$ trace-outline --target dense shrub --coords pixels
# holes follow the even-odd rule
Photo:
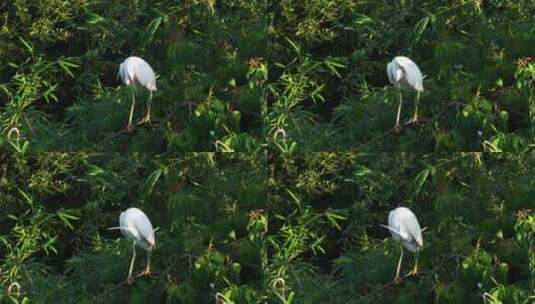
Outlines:
[[[318,0],[314,1],[274,1],[271,8],[270,41],[269,55],[274,64],[270,65],[271,95],[267,126],[272,139],[277,131],[284,130],[288,147],[293,143],[301,151],[343,150],[355,148],[368,151],[402,151],[423,153],[437,151],[524,151],[533,143],[533,119],[534,99],[533,95],[535,26],[533,20],[535,5],[533,1],[349,1]],[[398,95],[386,76],[386,64],[397,55],[404,55],[413,59],[424,73],[424,92],[420,101],[420,114],[425,118],[421,124],[406,126],[399,134],[393,130],[398,102]],[[412,116],[414,95],[406,91],[404,95],[403,121]]]
[[[264,208],[266,204],[265,179],[265,158],[262,154],[192,153],[161,156],[156,158],[143,156],[113,157],[91,156],[83,154],[47,154],[26,156],[2,156],[0,197],[3,218],[1,222],[0,245],[2,260],[0,266],[1,284],[6,287],[15,283],[20,284],[22,295],[10,299],[28,299],[38,302],[49,302],[61,299],[66,302],[145,302],[152,297],[162,301],[191,303],[208,302],[214,297],[225,297],[238,301],[246,299],[261,299],[263,240],[267,225]],[[130,242],[124,241],[116,231],[107,231],[108,227],[117,226],[118,214],[128,206],[136,206],[144,210],[158,229],[156,233],[157,248],[152,258],[155,274],[128,286],[125,281],[132,249]],[[138,254],[136,270],[145,262],[143,254]]]
[[[270,178],[270,230],[277,233],[269,236],[272,254],[268,264],[274,293],[293,298],[295,303],[484,303],[528,303],[534,299],[533,287],[535,275],[534,260],[533,193],[534,155],[462,153],[450,155],[427,155],[422,157],[411,154],[386,153],[372,154],[322,152],[299,154],[289,158],[273,157],[271,166],[273,174]],[[422,226],[428,228],[424,233],[424,249],[420,255],[420,276],[407,278],[401,285],[392,283],[399,255],[399,246],[389,240],[390,233],[378,225],[386,224],[389,211],[399,205],[409,207],[416,213]],[[414,257],[406,254],[402,270],[407,273]]]
[[[403,1],[313,0],[309,1],[215,0],[90,1],[86,0],[0,0],[0,303],[526,303],[535,301],[535,154],[530,152],[534,137],[535,1]],[[420,106],[423,122],[393,130],[398,93],[387,81],[385,64],[399,53],[412,57],[425,73],[425,87]],[[119,63],[131,54],[145,58],[156,70],[158,90],[154,93],[153,122],[125,130],[132,93],[117,77]],[[425,228],[419,275],[393,281],[400,249],[384,227],[390,210],[401,205],[411,208]],[[133,244],[115,230],[120,212],[135,206],[146,212],[156,229],[151,276],[141,276],[147,254],[138,249],[133,282],[126,281]],[[144,114],[148,93],[138,89],[136,120]],[[413,94],[404,91],[403,120],[413,111]],[[416,257],[407,252],[401,270],[405,274]]]
[[[267,69],[265,60],[266,38],[265,6],[263,1],[220,1],[216,4],[208,1],[114,1],[69,1],[63,0],[33,1],[4,3],[0,15],[2,22],[0,54],[0,119],[4,136],[12,128],[19,129],[21,137],[30,142],[30,148],[37,151],[66,151],[79,150],[124,151],[129,148],[129,139],[133,137],[142,150],[155,152],[168,150],[179,151],[253,151],[258,148],[262,137],[261,114],[264,94],[260,85],[267,79]],[[138,55],[146,59],[155,69],[159,88],[154,97],[155,125],[148,128],[138,128],[133,135],[122,130],[126,124],[131,99],[130,91],[120,84],[117,78],[118,64],[130,55]],[[136,117],[142,114],[147,94],[138,94]]]

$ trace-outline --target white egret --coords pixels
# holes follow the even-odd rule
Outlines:
[[[157,90],[155,74],[152,68],[146,61],[139,57],[133,56],[127,58],[120,64],[119,71],[119,75],[124,84],[128,86],[132,86],[132,102],[127,129],[132,130],[132,119],[134,110],[136,86],[144,86],[149,92],[149,97],[146,116],[138,122],[139,124],[147,122],[150,122],[150,110],[153,92]]]
[[[382,225],[381,226],[388,229],[391,233],[394,240],[402,242],[400,247],[401,253],[397,268],[395,280],[396,282],[400,282],[400,269],[403,257],[403,247],[412,252],[419,252],[423,247],[422,230],[416,217],[412,211],[405,207],[399,207],[389,212],[388,222],[388,226]],[[417,264],[418,260],[416,255],[413,269],[408,275],[413,275],[417,274],[418,268]]]
[[[420,94],[424,90],[423,85],[423,76],[418,66],[409,58],[402,56],[397,56],[392,61],[387,64],[387,74],[389,81],[397,87],[399,91],[399,103],[395,127],[398,131],[400,127],[399,121],[402,104],[402,93],[400,87],[411,89],[416,91],[415,111],[413,116],[407,123],[414,123],[418,121],[418,105]]]
[[[132,279],[132,272],[136,253],[135,249],[136,245],[148,251],[146,270],[140,274],[145,275],[150,273],[150,254],[155,245],[154,230],[150,221],[146,215],[139,208],[130,208],[120,214],[119,220],[120,226],[109,228],[109,230],[116,229],[120,229],[124,236],[125,236],[129,239],[133,240],[133,254],[130,266],[128,278],[129,283]]]

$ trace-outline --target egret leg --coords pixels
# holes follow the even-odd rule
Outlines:
[[[400,256],[398,263],[395,279],[394,277],[394,280],[397,284],[398,283],[401,281],[399,274],[401,269],[401,267],[403,256],[403,245],[400,246],[401,251]]]
[[[400,88],[398,88],[399,92],[399,102],[397,114],[395,129],[398,130],[400,129],[400,124],[399,124],[401,108],[402,106],[402,93]]]
[[[417,275],[418,271],[418,254],[416,254],[415,257],[415,262],[413,270],[408,274],[410,275]]]
[[[147,107],[147,112],[144,118],[137,122],[139,123],[136,124],[150,123],[150,113],[152,98],[152,91],[150,91],[149,96]]]
[[[131,130],[132,128],[132,121],[134,109],[135,103],[135,86],[133,86],[132,93],[132,103],[129,116],[129,121],[127,127],[128,130]]]
[[[148,253],[147,259],[147,263],[145,271],[142,273],[145,275],[149,275],[150,273],[150,264],[151,250],[149,250]]]
[[[407,122],[410,123],[414,123],[418,122],[418,105],[420,97],[420,91],[417,91],[417,93],[415,101],[415,111],[413,117]]]
[[[147,113],[145,118],[145,122],[150,123],[150,112],[152,100],[152,91],[150,91],[149,95],[148,104]]]
[[[129,274],[127,280],[129,282],[131,282],[132,278],[132,272],[135,259],[136,255],[135,244],[135,240],[133,243],[133,254],[132,259],[130,265]]]

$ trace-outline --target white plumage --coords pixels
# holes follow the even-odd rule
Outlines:
[[[155,245],[154,231],[151,223],[147,216],[140,209],[136,208],[130,208],[120,214],[119,222],[120,222],[121,231],[126,237],[135,241],[136,245],[148,251],[152,249]]]
[[[412,89],[416,91],[423,92],[423,77],[421,72],[418,66],[410,59],[406,57],[402,56],[396,56],[391,62],[387,64],[387,74],[390,82],[395,85],[401,85],[407,88]]]
[[[124,84],[129,85],[137,85],[142,86],[151,91],[157,91],[156,81],[154,72],[152,68],[146,61],[139,57],[135,56],[132,56],[125,59],[120,65],[119,70],[119,74]]]
[[[417,92],[414,115],[407,123],[413,123],[418,121],[418,104],[420,93],[424,91],[422,74],[418,66],[409,58],[402,56],[397,56],[392,61],[387,64],[386,72],[390,83],[398,87],[402,87],[414,90]],[[399,129],[399,120],[402,102],[401,90],[400,92],[400,99],[396,121],[396,128]]]
[[[110,229],[120,229],[124,236],[133,241],[133,255],[130,266],[129,274],[127,280],[131,282],[132,276],[132,272],[136,254],[135,247],[136,245],[148,251],[147,265],[145,270],[142,274],[150,274],[150,253],[155,246],[154,230],[150,221],[146,215],[139,208],[130,208],[120,214],[119,221],[120,226],[109,228]]]
[[[393,238],[398,241],[401,241],[406,249],[412,252],[418,252],[423,246],[423,242],[421,229],[418,220],[412,211],[405,207],[399,207],[390,212],[388,220],[388,228],[391,232]]]
[[[399,207],[389,212],[388,222],[388,226],[381,225],[390,231],[394,240],[400,241],[403,247],[412,252],[419,252],[423,247],[423,243],[422,230],[414,213],[409,209],[405,207]],[[395,280],[399,281],[399,275],[403,254],[403,249],[402,247]],[[411,274],[417,274],[417,259],[416,259],[414,268]]]
[[[152,93],[157,90],[155,73],[150,65],[146,61],[139,57],[135,56],[132,56],[125,59],[120,65],[118,74],[125,85],[133,87],[132,100],[132,104],[127,129],[132,129],[132,119],[135,101],[135,87],[140,86],[144,87],[150,92],[146,117],[139,122],[141,123],[150,122],[150,109],[152,97]]]

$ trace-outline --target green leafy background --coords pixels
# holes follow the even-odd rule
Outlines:
[[[108,153],[113,151],[155,153],[162,151],[256,151],[262,139],[261,111],[265,95],[260,86],[267,79],[267,67],[265,62],[266,40],[265,6],[263,1],[112,1],[60,0],[4,2],[0,20],[0,64],[0,119],[4,136],[12,129],[18,130],[20,139],[31,142],[28,148],[37,151],[100,151]],[[155,123],[151,126],[138,128],[131,134],[125,131],[131,100],[131,92],[118,81],[118,67],[120,62],[133,54],[147,59],[157,73],[157,89],[153,101]],[[148,94],[138,93],[136,117],[141,118]]]
[[[269,180],[271,217],[270,230],[277,232],[269,238],[272,249],[268,267],[275,293],[287,302],[308,303],[528,303],[534,300],[535,268],[533,199],[534,189],[533,179],[535,155],[464,153],[419,156],[402,153],[347,153],[311,152],[288,157],[275,157],[270,161],[273,174]],[[387,223],[389,211],[398,206],[406,206],[415,212],[423,228],[424,249],[419,256],[420,275],[408,277],[399,285],[393,282],[400,250],[398,244],[391,240],[389,232],[379,225]],[[414,256],[406,251],[402,273],[411,271]]]
[[[356,149],[370,151],[401,151],[423,153],[441,151],[447,152],[472,151],[525,151],[533,145],[534,127],[534,81],[535,5],[534,1],[351,1],[335,0],[298,1],[273,1],[270,13],[270,59],[274,62],[270,67],[270,109],[267,115],[269,133],[274,137],[278,130],[285,130],[287,143],[283,150],[315,151]],[[398,102],[398,93],[388,82],[385,65],[397,55],[409,56],[418,64],[424,75],[424,92],[421,97],[419,113],[424,119],[421,124],[408,126],[398,133],[393,130]],[[413,111],[415,94],[405,90],[401,121],[408,120]]]
[[[532,303],[535,299],[535,156],[532,152],[535,63],[535,1],[342,0],[280,1],[184,0],[117,1],[15,0],[0,2],[0,303],[497,303]],[[398,96],[385,75],[386,63],[399,54],[415,59],[425,76],[420,112],[427,120],[396,132],[393,128]],[[118,64],[131,54],[145,58],[156,71],[158,88],[153,101],[153,122],[125,131],[132,92],[117,80]],[[393,283],[400,248],[383,227],[391,209],[401,205],[411,208],[424,228],[424,250],[419,254],[420,274]],[[132,283],[126,281],[133,244],[116,231],[107,228],[117,226],[119,214],[130,206],[143,209],[157,229],[151,276],[137,276]],[[403,121],[412,114],[414,94],[404,91]],[[148,93],[138,94],[136,121],[144,114]],[[134,273],[143,271],[146,253],[138,248]],[[415,255],[406,252],[402,272],[410,271]]]

